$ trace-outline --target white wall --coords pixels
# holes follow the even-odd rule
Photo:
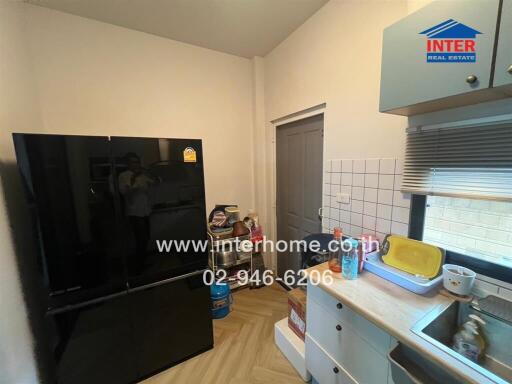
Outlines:
[[[139,32],[31,5],[25,5],[29,20],[28,41],[35,74],[43,124],[42,128],[27,128],[31,131],[53,133],[199,138],[203,139],[205,163],[207,205],[210,209],[216,203],[239,203],[243,211],[253,207],[252,154],[252,64],[250,60],[197,47]]]
[[[266,129],[267,180],[265,193],[273,199],[272,175],[274,171],[272,135],[273,128],[270,121],[326,102],[324,122],[324,159],[402,157],[405,134],[406,118],[383,114],[378,112],[382,32],[384,28],[408,14],[408,1],[384,1],[376,0],[354,1],[331,0],[269,54],[265,58],[265,105],[267,127],[258,129]],[[268,217],[273,217],[273,208],[269,208]]]
[[[389,156],[402,155],[403,129],[406,119],[378,112],[380,77],[381,43],[383,29],[407,14],[407,3],[403,1],[350,1],[332,0],[268,55],[265,59],[265,88],[267,121],[325,102],[327,103],[327,112],[325,116],[325,158],[357,158],[373,156]]]
[[[407,4],[409,14],[415,12],[421,8],[432,2],[434,0],[407,0],[408,6]],[[463,0],[457,0],[460,1],[465,1]]]
[[[34,81],[25,39],[25,22],[20,4],[2,0],[0,6],[0,171],[4,169],[5,154],[11,139],[9,132],[13,130],[38,129],[41,125],[37,102],[34,92]],[[0,185],[0,305],[2,312],[0,323],[0,383],[13,383],[28,384],[37,382],[36,368],[32,355],[32,343],[17,271],[16,259],[4,197],[3,181]]]

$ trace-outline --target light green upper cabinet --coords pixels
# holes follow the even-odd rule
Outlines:
[[[496,29],[500,4],[499,0],[439,0],[432,3],[392,25],[384,30],[381,76],[380,111],[404,115],[413,115],[492,99],[490,92],[490,86]]]
[[[495,87],[507,85],[512,85],[512,0],[504,0],[502,9],[502,13],[500,25],[500,29],[498,41],[496,60],[494,79],[494,85]]]

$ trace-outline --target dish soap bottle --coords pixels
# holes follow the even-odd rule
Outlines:
[[[486,345],[484,337],[481,334],[479,323],[484,326],[485,322],[481,318],[476,315],[472,314],[469,316],[470,320],[463,324],[460,329],[455,335],[453,339],[453,349],[460,354],[474,362],[480,361],[484,353]]]

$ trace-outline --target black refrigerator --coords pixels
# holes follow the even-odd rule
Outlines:
[[[38,347],[38,354],[49,354],[51,382],[62,384],[98,383],[119,384],[136,382],[213,347],[213,339],[209,292],[202,275],[208,263],[206,244],[206,219],[202,140],[26,134],[13,134],[17,161],[26,194],[38,254],[34,256],[43,293],[45,313],[40,320],[46,323],[43,347]]]

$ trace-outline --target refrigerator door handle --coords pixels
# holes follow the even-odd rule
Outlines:
[[[128,294],[131,292],[136,292],[145,290],[153,288],[170,283],[176,281],[184,279],[204,273],[207,269],[201,269],[203,270],[198,270],[185,274],[142,286],[133,288],[128,288],[128,290],[100,297],[90,300],[78,303],[55,308],[49,308],[46,313],[46,315],[55,315],[61,313],[66,312],[93,305],[102,303]]]
[[[119,297],[127,295],[127,291],[122,291],[120,292],[96,298],[75,304],[66,305],[61,307],[53,308],[49,308],[45,314],[49,316],[78,309],[81,308],[90,306],[112,300]]]
[[[137,292],[153,288],[173,282],[184,279],[201,274],[202,274],[207,270],[205,269],[201,269],[203,270],[198,270],[178,276],[173,277],[156,282],[141,286],[133,288],[128,288],[128,293],[133,292]]]

